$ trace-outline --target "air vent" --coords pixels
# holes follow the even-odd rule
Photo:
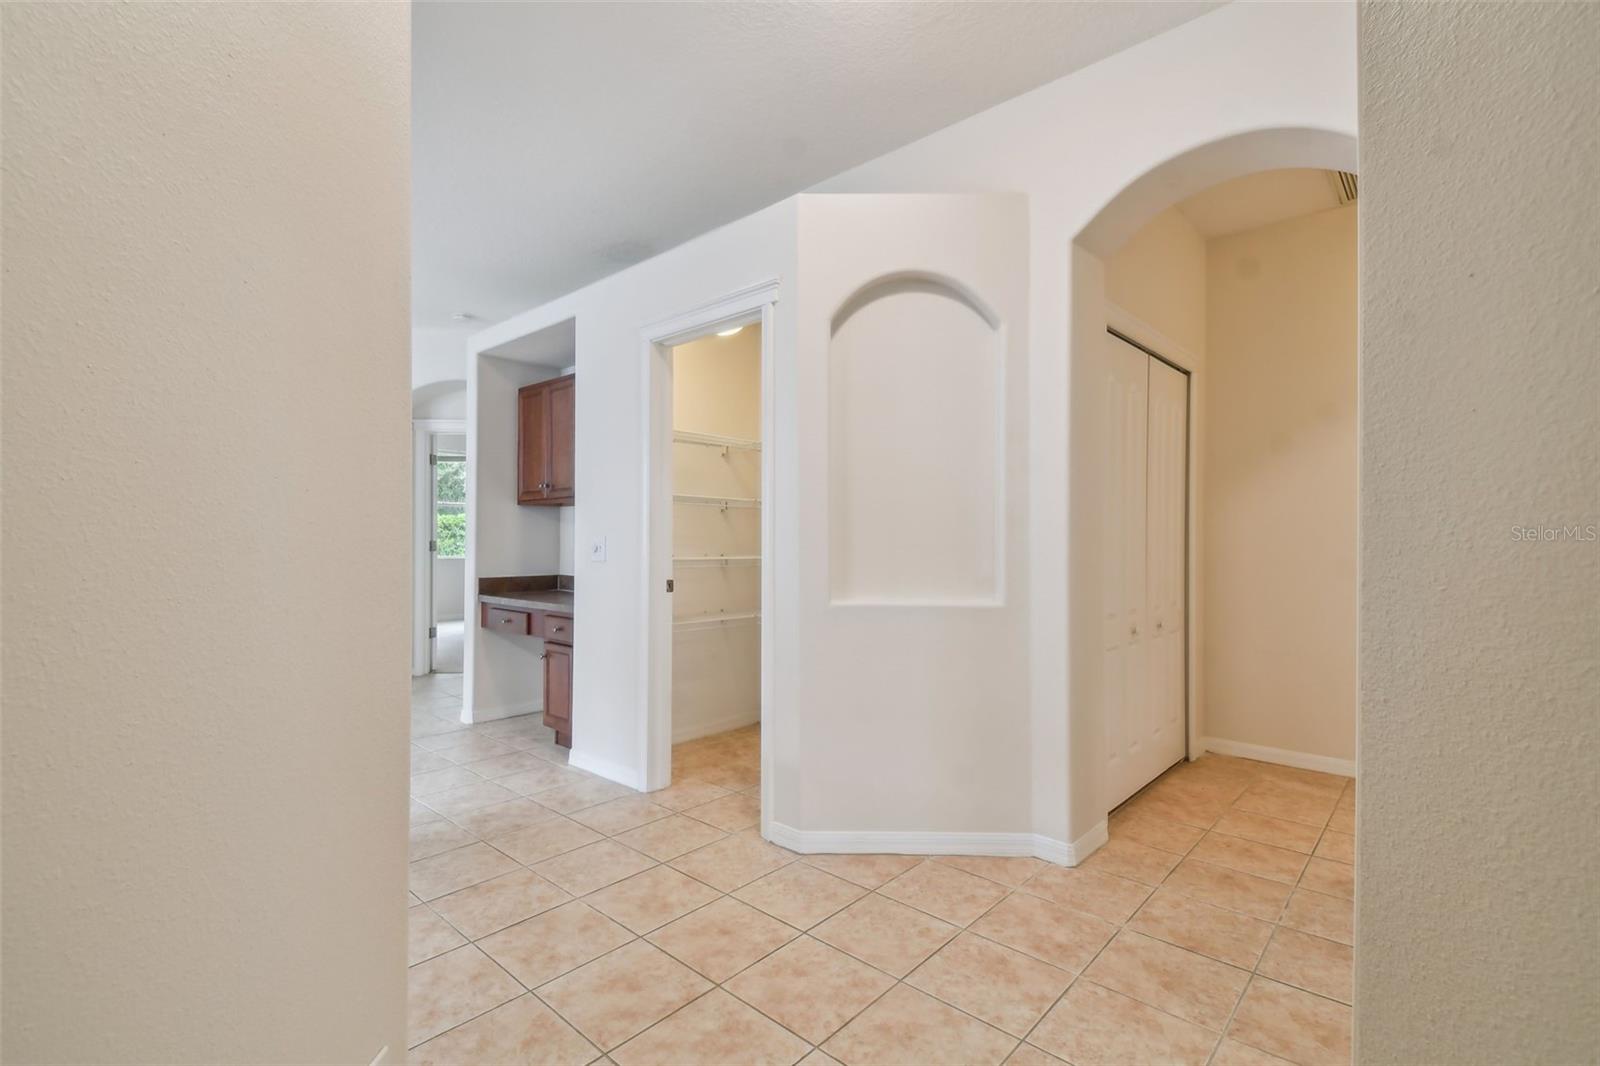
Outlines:
[[[1329,171],[1329,178],[1340,206],[1352,203],[1357,200],[1357,175],[1349,172],[1339,171]]]

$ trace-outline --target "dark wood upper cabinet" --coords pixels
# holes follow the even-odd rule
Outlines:
[[[532,505],[571,505],[575,495],[575,377],[567,375],[529,385],[518,390],[518,503]]]

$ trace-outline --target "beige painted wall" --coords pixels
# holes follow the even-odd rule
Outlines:
[[[1592,1063],[1600,1054],[1600,938],[1596,749],[1600,736],[1600,543],[1578,539],[1519,539],[1516,528],[1600,523],[1600,378],[1595,175],[1600,172],[1599,6],[1588,4],[1444,5],[1369,2],[1361,7],[1361,97],[1360,762],[1355,1038],[1357,1062]]]
[[[3,1058],[8,1062],[370,1062],[387,1043],[393,1062],[404,1056],[409,444],[409,17],[406,5],[3,5],[4,242],[3,493]]]
[[[1208,241],[1206,414],[1208,430],[1202,457],[1206,489],[1199,519],[1204,524],[1204,699],[1207,737],[1342,760],[1355,757],[1356,209],[1352,204]]]
[[[1207,241],[1175,206],[1162,212],[1134,234],[1122,248],[1105,262],[1107,299],[1187,349],[1191,355],[1203,361],[1207,342],[1206,315]]]

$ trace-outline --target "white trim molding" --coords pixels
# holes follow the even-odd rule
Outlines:
[[[1202,737],[1204,750],[1214,753],[1266,762],[1307,770],[1327,773],[1354,778],[1356,774],[1355,760],[1343,759],[1251,744],[1212,737]]]
[[[1106,823],[1102,821],[1077,841],[1067,842],[1032,833],[896,831],[804,831],[771,820],[766,837],[773,843],[803,854],[873,854],[1031,856],[1059,865],[1076,866],[1108,840]]]

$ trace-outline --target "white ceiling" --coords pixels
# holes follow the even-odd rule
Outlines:
[[[463,310],[486,322],[503,319],[783,198],[848,168],[1201,15],[1215,3],[646,3],[416,3],[413,8],[413,324],[437,328]]]
[[[1279,169],[1248,174],[1209,188],[1179,203],[1178,209],[1204,238],[1209,239],[1236,233],[1338,206],[1339,201],[1333,172],[1319,169]]]

